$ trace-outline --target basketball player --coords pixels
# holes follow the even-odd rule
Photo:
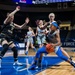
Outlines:
[[[75,69],[75,63],[70,59],[66,56],[65,56],[61,50],[60,44],[61,46],[60,37],[60,36],[57,30],[58,29],[59,29],[57,22],[52,22],[51,27],[50,25],[50,30],[47,35],[47,40],[48,44],[47,45],[40,48],[38,50],[35,56],[35,58],[32,65],[28,68],[31,69],[35,69],[35,68],[38,64],[38,66],[42,65],[40,64],[42,60],[42,53],[48,53],[46,54],[53,52],[55,52],[58,56],[59,57],[64,60],[71,64]],[[54,49],[53,50],[53,48],[54,48]]]
[[[43,20],[39,20],[38,25],[37,25],[36,35],[37,35],[37,42],[38,42],[39,48],[42,47],[44,42],[45,42],[45,38],[47,38],[45,37],[46,29],[41,29],[39,27],[43,27],[44,25],[43,25]],[[40,26],[38,27],[38,26]]]
[[[56,22],[55,19],[55,14],[54,13],[50,13],[48,17],[50,21],[49,20],[50,25],[46,26],[49,28],[50,27],[52,22]],[[65,50],[64,52],[64,50],[61,46],[61,51],[62,51],[64,55],[71,59],[72,59],[68,54]],[[57,32],[60,33],[60,31],[61,30],[57,29]]]
[[[13,52],[14,60],[13,66],[14,65],[22,65],[22,64],[18,62],[18,56],[17,51],[19,50],[17,50],[15,45],[13,41],[14,41],[13,30],[15,28],[21,29],[25,27],[28,23],[29,22],[29,18],[27,18],[25,19],[25,23],[22,25],[18,25],[14,23],[13,22],[15,13],[19,11],[20,9],[20,8],[18,5],[15,10],[12,12],[7,14],[7,18],[5,20],[3,24],[3,28],[2,28],[0,36],[1,40],[1,44],[3,48],[3,49],[0,54],[0,64],[1,66],[1,62],[2,58],[5,54],[9,47],[10,47]]]
[[[28,30],[27,34],[26,38],[27,36],[27,42],[25,54],[28,55],[29,45],[31,45],[31,47],[35,52],[36,50],[37,49],[33,46],[34,40],[33,42],[33,38],[35,35],[33,29],[30,27],[28,27],[29,32]]]

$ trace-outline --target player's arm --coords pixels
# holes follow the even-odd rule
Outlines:
[[[45,34],[49,34],[47,33],[49,32],[46,27],[45,32]]]
[[[24,29],[27,24],[29,23],[29,19],[28,16],[25,20],[25,23],[21,25],[15,24],[14,23],[15,28],[22,29]]]
[[[51,45],[55,46],[53,47],[61,45],[60,36],[58,32],[56,35],[56,37],[57,43]]]
[[[32,36],[35,36],[35,34],[33,30],[32,32]]]
[[[56,38],[58,42],[54,45],[56,46],[61,45],[61,42],[59,33],[56,34],[57,38]]]
[[[36,29],[36,37],[38,33],[38,31],[37,33],[38,26]]]
[[[46,22],[43,27],[38,26],[39,28],[43,30],[44,29],[49,25],[51,24],[48,22]]]
[[[15,10],[8,15],[7,16],[7,17],[4,22],[4,24],[6,24],[10,22],[12,18],[12,16],[14,16],[16,12],[17,12],[21,9],[20,8],[18,5]]]

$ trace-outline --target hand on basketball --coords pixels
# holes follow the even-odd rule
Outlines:
[[[54,46],[51,44],[47,44],[46,47],[47,52],[49,53],[54,52]]]
[[[25,24],[26,22],[28,24],[30,20],[29,20],[28,16],[25,20]]]
[[[18,12],[20,10],[20,6],[17,6],[16,9]]]

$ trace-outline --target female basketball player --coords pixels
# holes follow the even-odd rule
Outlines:
[[[50,22],[49,20],[50,25],[52,22],[56,22],[55,19],[55,14],[54,13],[50,13],[49,16],[48,15]],[[61,46],[61,51],[62,51],[64,55],[71,59],[71,58],[65,50],[64,52],[64,50]],[[57,29],[58,33],[60,33],[60,31],[61,30]],[[50,26],[49,24],[48,29]]]
[[[33,40],[33,36],[35,36],[33,29],[30,27],[28,27],[29,32],[28,30],[27,34],[26,38],[27,36],[27,42],[25,54],[27,55],[28,54],[29,46],[30,44],[31,46],[31,47],[35,52],[36,50],[36,49],[33,45],[34,41]]]
[[[19,50],[17,50],[15,45],[13,41],[14,41],[13,30],[15,28],[21,29],[25,27],[28,23],[29,22],[29,18],[27,18],[25,19],[25,23],[22,25],[18,25],[14,23],[13,22],[15,13],[19,11],[20,9],[20,8],[18,5],[15,10],[12,12],[8,14],[7,13],[7,18],[5,20],[3,24],[3,28],[2,28],[0,36],[1,40],[1,44],[3,47],[3,49],[0,54],[0,64],[1,66],[1,62],[2,58],[8,49],[10,47],[13,52],[14,60],[14,64],[12,65],[22,65],[22,64],[18,62],[18,56],[17,51]]]
[[[38,65],[39,67],[42,59],[42,53],[48,53],[46,54],[53,52],[55,52],[58,56],[59,57],[64,60],[71,64],[75,69],[75,63],[73,61],[63,54],[63,53],[60,46],[61,44],[60,40],[60,36],[57,30],[58,28],[59,30],[58,24],[56,22],[52,22],[51,27],[50,25],[50,30],[47,35],[47,40],[48,44],[38,49],[37,53],[36,53],[34,61],[32,65],[32,66],[29,67],[29,69],[36,69],[34,68]]]
[[[37,25],[36,35],[37,35],[37,42],[38,42],[39,47],[42,47],[44,42],[45,42],[45,39],[46,37],[45,37],[45,34],[47,30],[46,29],[40,29],[39,27],[43,27],[44,25],[43,25],[43,20],[39,20],[38,25]],[[40,26],[38,27],[38,26]]]

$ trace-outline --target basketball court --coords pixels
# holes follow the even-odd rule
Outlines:
[[[28,69],[32,62],[33,61],[35,52],[34,51],[30,49],[29,54],[28,56],[25,56],[23,52],[22,54],[23,50],[18,51],[19,54],[18,61],[23,64],[22,66],[18,66],[18,65],[13,66],[13,62],[15,62],[13,60],[12,51],[9,50],[4,57],[3,57],[1,66],[0,70],[0,74],[2,75],[6,75],[4,74],[9,75],[62,75],[63,74],[68,75],[66,74],[71,75],[75,75],[75,71],[71,65],[66,62],[62,60],[58,57],[57,56],[56,54],[52,53],[45,56],[45,54],[42,60],[41,67],[37,67],[33,70],[30,70]],[[66,51],[68,52],[71,57],[72,55],[72,57],[75,61],[75,54],[74,50],[70,50]]]

